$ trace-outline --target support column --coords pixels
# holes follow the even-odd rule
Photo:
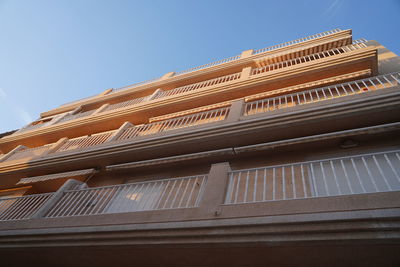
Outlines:
[[[246,58],[252,56],[253,54],[253,49],[249,49],[251,50],[246,50],[242,52],[240,58],[243,59],[241,58]]]
[[[228,172],[231,170],[228,161],[223,163],[218,163],[212,165],[209,173],[205,189],[203,193],[203,197],[200,203],[199,207],[203,212],[209,216],[216,216],[220,215],[220,207],[224,202],[225,196],[228,180]]]
[[[70,112],[65,112],[65,113],[61,115],[56,118],[55,118],[51,121],[50,122],[47,126],[56,124],[57,123],[64,118],[70,114]]]
[[[229,113],[226,119],[225,118],[225,122],[232,122],[239,121],[240,118],[243,114],[243,112],[245,104],[244,99],[240,99],[232,102]]]
[[[112,92],[113,90],[113,88],[109,88],[111,89],[108,89],[98,95],[99,96],[103,96],[108,94]]]
[[[163,92],[163,90],[159,88],[160,89],[155,90],[155,92],[151,95],[150,96],[147,100],[148,101],[152,100],[156,98],[157,98],[158,95],[162,92]]]
[[[240,80],[247,80],[250,76],[252,68],[253,67],[247,67],[243,68],[241,73]]]
[[[42,157],[43,157],[47,155],[55,152],[70,139],[66,138],[68,137],[65,137],[58,140],[58,141],[51,146],[49,150],[45,151],[42,155],[39,156]]]
[[[78,187],[84,188],[87,187],[85,183],[72,179],[70,179],[65,182],[63,186],[60,187],[44,205],[37,211],[36,212],[31,218],[41,218],[45,216],[57,203],[62,197],[64,195],[65,191],[70,190],[76,189]]]
[[[69,113],[72,115],[76,114],[82,110],[82,106],[79,106],[72,111]]]
[[[114,141],[115,140],[127,129],[133,126],[133,124],[129,122],[124,122],[126,123],[123,123],[120,127],[114,134],[110,136],[106,142]]]
[[[169,72],[165,74],[159,79],[162,80],[166,79],[175,75],[175,72]]]
[[[104,104],[100,107],[93,113],[90,115],[94,115],[99,113],[106,109],[109,105],[107,102],[106,104]]]

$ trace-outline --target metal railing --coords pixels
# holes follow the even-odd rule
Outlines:
[[[316,34],[306,37],[291,41],[272,46],[260,49],[255,50],[253,51],[253,55],[271,51],[274,50],[285,47],[304,42],[322,37],[340,32],[343,31],[339,29],[335,29],[333,30],[332,30]],[[206,64],[188,69],[183,71],[177,72],[176,71],[175,76],[191,72],[198,70],[203,69],[214,66],[233,61],[240,59],[240,55],[235,56],[216,61]]]
[[[129,106],[133,106],[144,102],[148,99],[149,99],[150,96],[144,96],[146,97],[142,97],[133,99],[118,103],[114,104],[112,104],[107,107],[102,111],[99,113],[107,111],[114,110],[127,107]]]
[[[400,72],[396,72],[394,73],[381,75],[350,82],[333,85],[320,88],[303,91],[285,95],[263,99],[246,103],[244,110],[244,114],[245,116],[292,107],[294,106],[303,105],[336,98],[349,96],[382,89],[394,87],[400,85]]]
[[[0,221],[20,220],[24,219],[28,219],[32,217],[50,198],[54,193],[46,193],[44,194],[39,194],[17,197],[15,197],[0,199]]]
[[[76,100],[65,103],[59,106],[61,107],[69,105],[74,104],[85,101],[86,100],[96,97],[98,97],[101,95],[98,94],[94,95],[93,95],[86,97]]]
[[[188,92],[206,87],[224,83],[236,80],[240,78],[241,74],[242,73],[236,73],[232,74],[216,78],[196,83],[187,85],[170,90],[161,92],[154,98],[156,99],[163,98],[169,96]]]
[[[208,80],[193,84],[191,84],[166,91],[162,91],[157,94],[153,99],[158,99],[173,95],[175,95],[191,91],[218,84],[225,83],[231,81],[236,80],[240,78],[241,73],[232,74],[216,78]],[[129,106],[138,105],[136,104],[142,103],[148,100],[150,96],[144,96],[146,97],[137,98],[122,102],[110,105],[100,112],[101,113],[107,111],[114,110],[122,108]],[[56,123],[64,122],[92,115],[96,110],[91,110],[79,113],[72,115],[68,115]]]
[[[56,121],[61,117],[65,115],[65,113],[61,113],[51,117],[40,118],[37,120],[29,124],[17,131],[17,133],[19,133],[36,129],[44,127],[52,124]],[[44,121],[46,122],[43,122]],[[40,123],[41,122],[43,123]],[[37,124],[34,124],[35,123]]]
[[[113,130],[111,131],[106,132],[90,135],[92,136],[85,136],[79,137],[72,139],[67,140],[57,151],[58,152],[66,151],[71,150],[80,149],[97,145],[107,142],[107,140],[118,130]]]
[[[34,125],[30,124],[29,124],[26,126],[18,130],[17,133],[20,133],[36,129],[47,126],[52,122],[52,120],[44,123]]]
[[[331,35],[343,31],[340,29],[332,29],[334,30],[327,31],[302,38],[287,42],[276,45],[271,46],[264,48],[256,50],[254,50],[253,55],[271,51],[274,50],[285,47],[304,42],[322,37],[329,35]]]
[[[212,62],[202,65],[195,67],[194,67],[181,71],[175,73],[175,76],[180,75],[198,70],[203,69],[210,67],[237,60],[238,59],[240,59],[240,55],[235,55],[237,56],[234,56],[220,60]]]
[[[379,192],[396,191],[400,190],[400,156],[399,151],[391,151],[377,153],[335,158],[289,164],[250,169],[233,171],[229,173],[229,182],[225,200],[225,204],[233,204],[283,200],[320,197],[360,194]]]
[[[295,40],[268,47],[259,49],[253,51],[253,55],[271,51],[274,50],[292,45],[304,42],[322,37],[336,33],[342,31],[340,28],[316,34]],[[176,72],[173,76],[176,76],[195,71],[222,64],[226,63],[240,59],[241,55],[238,55],[215,61],[202,65],[195,67],[190,68],[185,70]],[[114,89],[108,94],[111,94],[125,90],[131,89],[141,85],[148,84],[154,82],[159,81],[161,77],[155,78],[140,82],[130,85],[119,88]],[[80,102],[88,99],[93,98],[100,95],[93,95],[95,96],[90,96],[82,99],[70,102],[63,104],[62,106],[70,105],[71,104]]]
[[[176,129],[189,127],[199,125],[220,121],[225,119],[229,113],[230,107],[225,107],[221,108],[212,110],[189,115],[184,116],[156,122],[143,125],[135,126],[131,127],[126,130],[119,136],[117,140],[122,140],[134,138],[140,136],[149,135]]]
[[[130,85],[119,88],[114,89],[108,94],[111,94],[125,90],[131,89],[141,85],[147,84],[160,80],[161,77],[156,77],[158,78],[155,78],[147,80]]]
[[[316,60],[328,57],[345,53],[363,48],[367,47],[364,43],[360,41],[350,45],[325,51],[320,52],[305,56],[299,57],[284,61],[272,64],[267,65],[259,68],[255,68],[251,70],[251,75],[256,75],[275,70],[299,64],[305,63]]]
[[[83,112],[80,112],[75,114],[71,114],[67,115],[59,121],[58,120],[57,124],[60,123],[72,120],[78,119],[80,118],[89,116],[93,114],[96,110],[96,109],[87,111]]]
[[[45,217],[56,217],[79,216],[141,211],[150,210],[159,210],[197,207],[206,182],[207,175],[195,176],[134,183],[102,187],[66,191],[63,196],[48,213]]]
[[[172,130],[189,127],[206,124],[223,120],[228,116],[230,110],[230,106],[226,107],[210,110],[193,114],[177,117],[170,119],[137,126],[133,126],[125,130],[115,141],[136,138],[134,137],[149,135]],[[55,151],[53,153],[85,148],[94,146],[108,142],[110,139],[118,130],[110,131],[99,133],[88,136],[83,136],[71,139],[69,139]],[[41,155],[45,152],[50,149],[53,144],[49,144],[38,147],[22,149],[17,151],[3,161],[20,159],[30,157],[36,157]]]
[[[14,160],[38,157],[48,150],[49,150],[52,145],[53,144],[49,144],[41,146],[32,148],[27,148],[19,150],[16,151],[9,156],[5,161],[9,161]]]

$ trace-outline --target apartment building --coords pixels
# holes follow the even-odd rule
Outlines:
[[[352,30],[337,29],[257,50],[247,50],[236,56],[178,72],[171,72],[155,79],[116,89],[108,89],[95,96],[68,103],[42,113],[39,119],[13,133],[0,138],[0,253],[3,264],[13,266],[113,266],[137,264],[141,266],[315,266],[398,266],[400,262],[400,147],[400,58],[376,41],[352,38]]]

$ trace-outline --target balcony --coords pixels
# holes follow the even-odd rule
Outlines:
[[[338,201],[334,209],[350,210],[358,209],[360,205],[368,207],[372,202],[363,203],[364,199],[378,200],[373,205],[395,207],[399,201],[391,202],[394,196],[398,196],[400,188],[400,150],[387,151],[283,164],[247,169],[230,170],[228,163],[213,164],[208,174],[201,174],[192,176],[151,180],[117,185],[89,188],[84,183],[69,179],[57,192],[2,199],[0,199],[0,221],[13,221],[35,219],[52,219],[81,216],[94,216],[98,219],[107,221],[107,215],[135,213],[139,222],[144,219],[140,214],[150,214],[155,211],[152,221],[172,220],[171,214],[176,214],[174,219],[185,218],[199,219],[210,216],[209,210],[218,210],[222,217],[233,217],[270,215],[276,215],[283,212],[275,209],[269,210],[268,205],[286,205],[285,211],[291,210],[293,214],[316,210],[328,212],[333,206],[324,206],[324,202]],[[302,206],[297,210],[300,202],[306,200],[321,204],[316,206]],[[353,198],[353,204],[342,205],[341,198]],[[261,205],[267,209],[255,209],[253,205]],[[243,207],[236,210],[231,208],[239,204]],[[179,213],[179,209],[187,209],[185,213]],[[0,228],[9,226],[0,224]],[[34,222],[30,227],[36,227]]]
[[[275,97],[268,97],[263,99],[250,101],[255,98],[260,98],[269,94],[267,93],[254,96],[250,96],[246,98],[246,102],[244,116],[248,116],[261,113],[303,105],[345,97],[350,97],[354,95],[361,94],[378,90],[399,86],[400,82],[400,73],[396,72],[391,74],[377,76],[356,81],[329,86],[310,90],[302,91],[296,88],[292,88],[293,91],[298,91],[298,92]]]
[[[311,198],[373,193],[381,192],[400,191],[400,155],[398,151],[391,152],[368,154],[349,157],[335,158],[289,164],[271,166],[253,169],[237,170],[229,172],[229,179],[227,192],[224,204],[237,204]]]
[[[19,197],[5,198],[0,199],[0,221],[8,221],[29,219],[33,217],[40,208],[47,203],[49,199],[53,196],[53,193],[47,193],[43,194],[38,194]]]
[[[63,138],[54,143],[33,148],[28,148],[21,146],[16,148],[1,158],[1,165],[10,166],[22,160],[28,161],[41,160],[58,155],[63,152],[76,153],[101,146],[103,150],[118,144],[127,144],[127,142],[136,142],[150,138],[162,138],[170,135],[190,133],[193,126],[195,130],[208,129],[218,126],[229,125],[238,121],[251,123],[255,119],[264,118],[267,122],[269,113],[274,114],[281,111],[280,115],[285,116],[285,110],[290,114],[298,108],[305,110],[321,102],[333,101],[340,99],[340,104],[344,104],[356,98],[365,95],[366,99],[372,94],[384,95],[386,90],[391,93],[400,85],[400,73],[392,73],[354,81],[303,91],[303,87],[291,87],[275,92],[270,92],[249,96],[243,99],[232,102],[223,102],[218,104],[152,118],[149,123],[138,125],[133,125],[127,122],[115,130],[84,136],[69,139]],[[280,94],[284,94],[277,97],[267,97],[271,94]],[[232,112],[232,105],[236,105],[235,112]],[[294,92],[290,94],[283,93]]]
[[[20,146],[11,151],[6,157],[0,158],[0,162],[9,162],[19,160],[29,160],[51,154],[56,153],[74,150],[79,150],[95,146],[109,142],[117,142],[160,133],[167,132],[184,128],[203,125],[225,120],[229,113],[230,107],[223,107],[193,114],[185,115],[141,125],[134,126],[129,123],[124,124],[119,130],[114,130],[91,135],[89,136],[83,136],[72,139],[64,138],[55,143],[33,148],[28,148]]]
[[[310,41],[321,39],[328,36],[334,35],[340,33],[344,33],[348,31],[337,29],[332,30],[316,34],[306,37],[287,42],[281,44],[275,45],[260,49],[255,50],[250,53],[253,55],[264,55],[277,50],[288,47],[309,42]],[[234,61],[241,59],[241,55],[237,55],[228,58],[216,61],[199,66],[187,69],[182,71],[176,72],[174,74],[175,77],[181,75],[216,66]],[[133,84],[131,85],[115,89],[114,89],[108,94],[113,94],[119,92],[135,88],[143,85],[147,85],[161,80],[162,77],[156,77],[158,78],[151,79]],[[61,106],[66,106],[77,103],[82,102],[89,99],[99,97],[96,95],[75,101],[67,103]]]
[[[177,178],[127,184],[104,187],[82,189],[65,191],[62,197],[56,205],[50,210],[46,216],[48,218],[52,218],[74,216],[86,216],[104,214],[158,210],[192,208],[197,207],[206,182],[206,175],[200,175],[200,176]]]
[[[319,61],[337,57],[343,54],[354,52],[359,50],[368,49],[363,42],[356,42],[351,45],[301,57],[273,64],[267,64],[267,66],[251,68],[250,71],[245,68],[241,73],[236,73],[164,91],[159,89],[151,95],[135,99],[128,100],[110,105],[106,104],[95,110],[87,110],[80,112],[75,111],[64,114],[41,127],[37,126],[33,127],[34,133],[26,134],[24,133],[31,128],[29,127],[22,131],[1,140],[3,144],[10,145],[18,140],[27,138],[32,139],[36,135],[53,134],[45,137],[51,142],[55,142],[54,138],[70,131],[71,127],[83,134],[90,134],[82,128],[77,128],[79,124],[87,123],[89,120],[99,131],[110,130],[110,125],[117,127],[117,122],[121,123],[129,117],[132,122],[138,124],[143,123],[146,118],[143,116],[161,116],[160,110],[170,110],[174,112],[184,109],[184,107],[190,108],[199,104],[199,101],[204,101],[205,97],[210,104],[218,100],[223,101],[232,100],[233,97],[243,97],[249,93],[259,93],[265,90],[260,84],[275,82],[276,75],[290,70],[291,74],[295,69],[303,72],[302,64],[312,64]],[[254,87],[250,90],[244,90],[245,86],[247,89],[250,83]],[[268,58],[258,63],[268,62]],[[109,125],[106,130],[106,125]]]
[[[116,93],[137,87],[142,87],[142,85],[150,85],[153,83],[157,83],[156,87],[163,87],[165,83],[169,83],[171,79],[173,80],[180,77],[183,74],[189,74],[205,68],[213,67],[225,63],[247,60],[247,64],[254,60],[266,56],[271,56],[275,57],[275,54],[280,55],[280,54],[295,53],[301,54],[303,45],[309,48],[313,47],[317,50],[324,50],[347,45],[351,43],[351,36],[349,31],[334,30],[334,31],[327,32],[304,38],[280,45],[265,48],[254,51],[250,50],[246,51],[242,56],[237,56],[208,64],[175,74],[168,79],[162,77],[138,83],[132,86],[128,86],[117,89],[110,89],[103,93],[97,96],[93,96],[93,100],[99,101],[101,96],[103,97],[106,95],[109,97]],[[85,99],[80,100],[74,102],[78,103],[83,103]],[[68,106],[67,104],[62,106]],[[287,48],[289,49],[282,49]]]

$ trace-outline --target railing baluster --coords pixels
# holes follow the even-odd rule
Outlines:
[[[363,161],[364,166],[366,169],[369,177],[372,183],[373,184],[376,191],[377,193],[379,190],[376,184],[375,180],[372,175],[370,170],[366,162],[364,157],[361,157],[362,163]]]
[[[389,191],[392,190],[392,189],[386,178],[380,165],[375,156],[374,154],[372,157],[379,171],[379,172],[383,179]]]
[[[347,183],[351,194],[354,194],[354,191],[351,185],[349,177],[343,161],[341,158],[340,161],[345,177]]]

